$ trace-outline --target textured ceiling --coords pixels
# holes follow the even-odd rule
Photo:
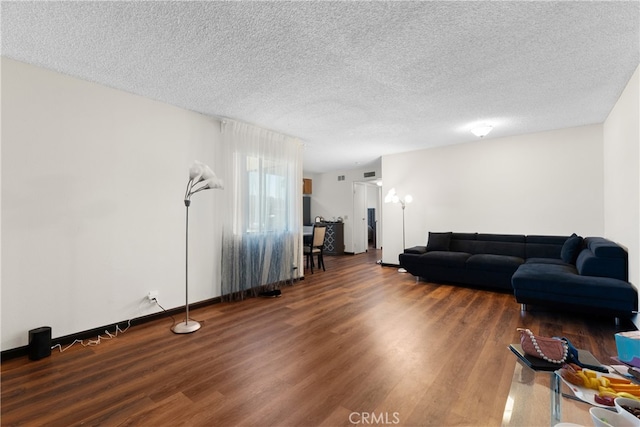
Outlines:
[[[485,120],[495,126],[490,138],[603,122],[640,61],[640,2],[507,2],[503,1],[439,2],[1,2],[2,55],[209,115],[233,118],[298,137],[305,142],[305,172],[322,172],[362,167],[386,154],[477,140],[469,131],[472,124]]]

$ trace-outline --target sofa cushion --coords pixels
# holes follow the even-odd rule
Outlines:
[[[459,233],[453,232],[451,238],[450,246],[449,251],[461,252],[473,253],[472,249],[477,237],[477,233]]]
[[[478,241],[472,240],[452,239],[450,245],[450,251],[470,253],[475,253],[475,246]]]
[[[466,240],[452,240],[450,251],[463,252],[473,254],[486,254],[512,256],[523,258],[525,257],[525,247],[524,243],[518,243],[494,241]]]
[[[530,258],[526,260],[527,265],[528,264],[550,264],[565,265],[568,263],[565,263],[562,259],[558,258]]]
[[[476,241],[474,247],[474,251],[471,253],[480,254],[486,254],[510,256],[514,257],[523,258],[525,257],[525,247],[524,243],[501,242],[493,241]]]
[[[436,251],[432,251],[419,256],[420,262],[426,265],[431,265],[451,267],[464,268],[466,260],[471,256],[471,254],[460,252]]]
[[[428,238],[427,251],[449,251],[452,232],[429,232]]]
[[[554,258],[561,259],[561,249],[568,237],[566,236],[551,236],[531,235],[526,237],[526,258]]]
[[[526,235],[526,243],[532,244],[557,245],[562,246],[569,236],[540,235]]]
[[[583,238],[573,233],[565,242],[562,247],[561,252],[561,258],[565,263],[575,264],[576,259],[582,248]]]
[[[508,272],[514,272],[518,267],[524,263],[523,259],[519,257],[501,255],[483,254],[477,254],[469,257],[466,262],[467,268],[477,270]]]
[[[452,232],[452,240],[476,240],[478,235],[478,233],[468,233]]]
[[[511,242],[512,243],[525,243],[525,235],[515,234],[486,234],[478,233],[476,239],[476,240],[483,241]]]
[[[527,289],[540,292],[540,293],[557,292],[556,288],[562,288],[567,281],[573,276],[577,276],[577,271],[574,266],[566,263],[560,264],[526,263],[519,267],[512,277],[512,284],[515,289]]]

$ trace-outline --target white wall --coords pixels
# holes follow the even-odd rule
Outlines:
[[[615,241],[626,247],[629,253],[629,280],[637,289],[640,285],[640,98],[640,67],[638,67],[611,112],[604,124],[604,184],[605,194],[604,201],[605,211],[604,221],[605,237]]]
[[[216,169],[220,127],[218,122],[204,116],[147,99],[7,59],[2,57],[2,314],[2,350],[27,345],[28,329],[51,325],[54,338],[159,311],[144,298],[149,290],[159,290],[159,302],[168,309],[184,304],[184,205],[182,201],[190,165],[196,158]],[[191,205],[190,302],[219,296],[219,230],[215,208],[219,190],[195,194]]]
[[[603,235],[604,226],[603,166],[602,162],[603,142],[601,124],[504,138],[481,140],[469,143],[386,156],[382,157],[383,196],[394,186],[400,197],[410,193],[415,200],[406,207],[406,246],[425,245],[429,231],[442,231],[529,234],[568,235],[574,232],[584,236]],[[402,252],[402,210],[397,204],[383,204],[383,263],[398,264],[398,254]]]
[[[331,220],[334,218],[342,217],[344,221],[344,232],[345,250],[348,252],[353,252],[353,182],[361,182],[372,181],[380,178],[381,174],[381,167],[379,161],[375,164],[367,167],[357,169],[336,171],[322,174],[304,174],[305,178],[309,178],[313,179],[312,185],[313,185],[311,200],[311,217],[312,221],[316,216],[322,216],[327,220]],[[369,178],[364,178],[364,172],[375,172],[375,177]],[[346,180],[338,181],[339,175],[344,175]]]

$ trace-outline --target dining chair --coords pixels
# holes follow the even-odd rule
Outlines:
[[[313,228],[311,240],[310,244],[304,246],[304,253],[307,259],[307,267],[310,267],[312,275],[313,273],[314,263],[313,256],[317,254],[318,264],[318,268],[322,267],[323,271],[326,271],[323,258],[324,242],[325,237],[326,233],[326,225],[315,224]]]

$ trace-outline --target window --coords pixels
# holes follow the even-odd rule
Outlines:
[[[291,227],[291,202],[292,198],[290,181],[291,177],[290,167],[286,162],[269,159],[262,159],[247,155],[246,162],[247,186],[245,204],[247,208],[245,221],[247,233],[259,233],[289,231]]]

